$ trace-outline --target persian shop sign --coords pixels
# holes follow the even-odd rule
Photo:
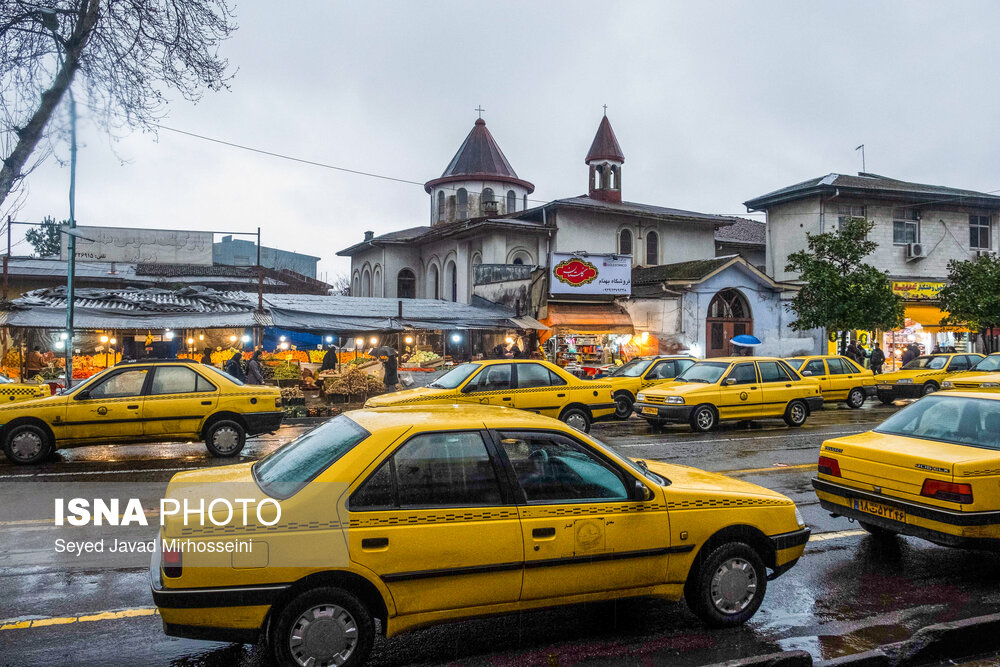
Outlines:
[[[892,281],[892,289],[894,293],[899,295],[906,300],[925,300],[936,299],[940,291],[945,287],[946,283],[940,282],[898,281]]]
[[[631,291],[631,258],[627,256],[599,255],[576,255],[553,253],[550,280],[550,293],[555,294],[600,295],[629,295]]]

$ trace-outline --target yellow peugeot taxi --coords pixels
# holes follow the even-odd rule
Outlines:
[[[706,432],[715,428],[721,420],[750,420],[768,417],[782,417],[789,426],[802,426],[812,411],[822,408],[823,398],[819,381],[802,377],[782,359],[765,357],[733,357],[710,359],[696,362],[672,381],[641,391],[634,410],[655,429],[667,423],[688,423],[695,432]]]
[[[6,457],[15,464],[32,464],[41,461],[57,448],[98,443],[123,443],[203,440],[212,456],[235,456],[244,448],[246,436],[277,430],[282,418],[280,390],[276,387],[248,385],[211,366],[184,359],[145,360],[123,362],[105,370],[61,394],[0,407],[0,435]]]
[[[888,404],[900,398],[916,398],[938,391],[945,380],[953,374],[968,370],[985,357],[980,354],[966,354],[942,353],[920,356],[907,363],[898,371],[880,374],[877,379],[877,394],[882,403]]]
[[[871,370],[861,368],[857,363],[847,357],[836,355],[818,355],[789,358],[785,360],[801,375],[819,381],[824,402],[843,402],[850,408],[857,409],[863,406],[867,398],[876,396],[875,376]]]
[[[661,355],[649,357],[636,357],[599,380],[610,383],[616,407],[615,417],[621,420],[631,416],[636,397],[640,390],[671,380],[696,362],[696,358],[685,355]]]
[[[423,626],[466,618],[593,601],[650,597],[686,602],[703,621],[714,626],[737,626],[755,615],[770,581],[790,569],[801,556],[810,533],[791,499],[759,486],[685,466],[632,460],[560,421],[509,408],[451,405],[357,410],[340,415],[258,461],[176,474],[167,488],[165,500],[213,495],[217,508],[239,493],[252,510],[231,520],[185,522],[173,515],[163,523],[150,568],[152,594],[168,636],[253,643],[264,638],[277,665],[359,665],[366,661],[378,629],[388,637]]]
[[[949,376],[941,385],[942,389],[976,390],[991,391],[1000,391],[1000,353],[992,353],[981,360],[968,371],[957,373]]]
[[[1000,542],[1000,393],[947,391],[925,397],[895,413],[870,432],[827,440],[820,449],[817,475],[812,482],[822,507],[834,514],[858,521],[861,526],[877,537],[901,534],[919,537],[941,545],[996,549]]]
[[[459,365],[426,387],[394,392],[371,398],[364,405],[370,408],[379,407],[457,403],[511,407],[557,418],[579,430],[589,432],[593,420],[614,416],[616,408],[609,382],[602,380],[582,380],[549,362],[534,360],[515,360],[503,359],[472,362]]]

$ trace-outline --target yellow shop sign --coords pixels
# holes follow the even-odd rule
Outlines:
[[[937,298],[939,292],[945,287],[946,283],[940,282],[898,281],[892,281],[892,291],[907,300],[920,300],[933,299]]]

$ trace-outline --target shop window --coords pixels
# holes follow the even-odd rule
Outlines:
[[[628,229],[622,229],[619,234],[619,254],[624,255],[632,255],[633,249],[633,241],[632,232]]]
[[[898,208],[893,210],[893,243],[897,245],[903,245],[911,243],[918,243],[920,238],[919,227],[919,215],[917,211],[912,209],[902,209]]]
[[[397,276],[397,298],[416,298],[416,278],[413,272],[409,269],[402,269]]]
[[[654,231],[649,231],[646,237],[646,265],[658,265],[658,234]]]
[[[970,243],[970,249],[991,249],[991,221],[989,215],[969,215]]]
[[[840,205],[838,208],[838,231],[843,230],[846,222],[853,218],[866,218],[866,207],[863,205]]]

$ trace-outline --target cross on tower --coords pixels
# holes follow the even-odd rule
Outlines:
[[[475,110],[478,112],[480,120],[482,117],[482,112],[486,111],[479,105]]]

